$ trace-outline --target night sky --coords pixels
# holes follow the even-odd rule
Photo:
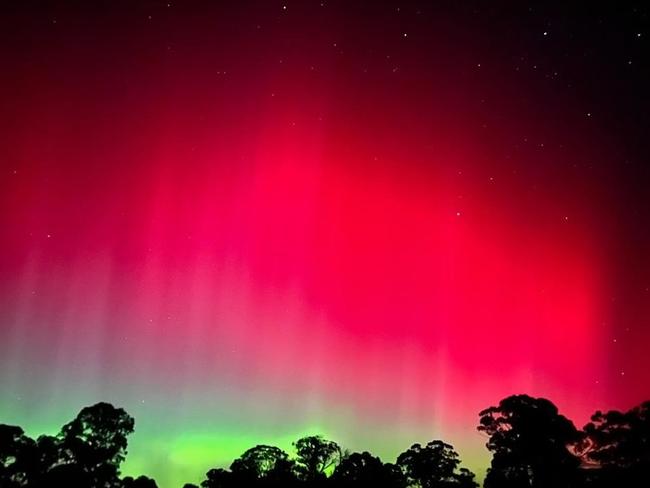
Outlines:
[[[626,409],[650,397],[650,22],[648,3],[544,2],[263,1],[259,2],[139,1],[2,1],[0,7],[0,422],[22,425],[30,435],[55,432],[82,407],[102,400],[123,407],[137,419],[124,472],[154,476],[163,488],[199,481],[208,468],[226,464],[253,444],[270,443],[285,448],[303,434],[320,433],[353,450],[370,450],[389,462],[412,443],[441,438],[455,445],[465,463],[482,477],[490,458],[477,431],[478,411],[515,392],[548,397],[581,428],[595,409]]]

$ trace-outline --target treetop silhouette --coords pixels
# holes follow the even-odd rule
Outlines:
[[[650,401],[626,411],[596,412],[583,430],[578,430],[548,399],[514,394],[479,412],[478,431],[487,436],[486,446],[493,456],[484,483],[484,488],[598,488],[650,486]],[[294,457],[276,446],[260,444],[249,449],[231,463],[229,469],[218,467],[208,470],[200,488],[317,488],[380,487],[385,488],[478,488],[474,474],[462,466],[459,456],[452,446],[441,440],[433,440],[424,445],[416,443],[399,455],[394,463],[387,463],[368,452],[348,452],[335,442],[316,435],[302,437],[294,442]],[[35,440],[26,435],[21,427],[0,424],[0,488],[156,488],[156,481],[145,476],[121,478],[120,468],[127,455],[128,437],[134,430],[134,419],[124,410],[107,403],[99,403],[85,408],[55,436],[44,435]],[[187,483],[183,488],[198,488],[198,485]]]

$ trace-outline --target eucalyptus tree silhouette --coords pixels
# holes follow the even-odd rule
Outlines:
[[[588,464],[599,469],[591,469],[586,474],[587,486],[599,487],[618,486],[650,486],[650,400],[626,412],[610,411],[604,413],[598,410],[591,418],[591,422],[584,427],[585,438],[583,442],[581,454]]]
[[[330,479],[331,485],[337,488],[369,487],[394,488],[402,488],[406,487],[406,479],[400,468],[393,464],[385,464],[378,458],[365,451],[361,453],[352,453],[344,457],[334,471]]]
[[[569,451],[568,447],[578,442],[581,436],[571,421],[559,414],[556,406],[548,400],[524,395],[516,395],[505,398],[495,407],[490,407],[480,412],[480,423],[478,430],[488,435],[487,448],[494,454],[484,484],[485,488],[561,488],[576,485],[579,475],[580,460]]]
[[[479,486],[474,480],[474,473],[464,468],[458,469],[460,464],[459,456],[454,450],[452,446],[439,440],[434,440],[423,446],[416,444],[398,456],[397,463],[405,475],[409,486],[418,486],[422,488],[445,488],[450,487],[474,488]]]
[[[214,469],[210,469],[206,474],[206,479],[201,482],[201,488],[226,488],[234,486],[234,477],[233,473],[227,470],[220,468],[216,468]]]
[[[92,406],[82,409],[74,420],[63,426],[58,437],[59,442],[60,464],[74,464],[83,470],[87,474],[94,486],[110,487],[115,486],[120,486],[119,473],[120,465],[125,458],[127,452],[128,436],[134,431],[134,419],[123,410],[107,403],[98,403]]]
[[[139,476],[138,478],[126,477],[122,480],[122,488],[158,488],[156,482],[152,479],[145,476]]]
[[[274,487],[277,486],[290,486],[296,483],[295,466],[295,462],[289,459],[288,454],[278,447],[265,445],[258,445],[246,451],[237,459],[232,463],[230,469],[232,474],[233,482],[240,485],[243,484],[249,486],[257,485]]]
[[[36,486],[40,488],[53,487],[93,488],[106,486],[113,487],[120,486],[118,480],[114,483],[109,483],[105,484],[99,480],[95,479],[85,470],[80,465],[73,463],[68,463],[52,466],[45,474],[41,480]]]
[[[53,467],[63,463],[60,441],[57,437],[48,435],[40,435],[36,441],[38,454],[38,460],[35,466],[35,469],[39,476],[43,478],[47,475],[48,471]]]
[[[30,438],[25,435],[22,427],[0,424],[0,487],[5,488],[12,488],[19,487],[34,481],[37,475],[35,468],[37,460],[37,450],[36,443]]]
[[[296,469],[299,479],[308,482],[313,485],[319,481],[322,483],[326,477],[326,472],[334,468],[341,461],[342,451],[339,445],[335,442],[325,439],[321,436],[316,435],[301,438],[293,443],[296,453]]]
[[[488,436],[487,448],[494,454],[484,488],[598,488],[650,486],[650,400],[626,412],[612,411],[595,413],[581,432],[548,400],[524,395],[515,395],[501,400],[498,405],[481,411],[478,430]],[[293,459],[279,447],[259,445],[247,450],[226,469],[218,468],[209,470],[200,488],[477,488],[474,474],[460,466],[460,458],[451,445],[435,439],[425,445],[415,444],[399,455],[395,464],[385,463],[368,452],[346,454],[337,443],[315,435],[301,438],[293,444],[297,453]],[[120,478],[120,466],[127,454],[128,436],[134,431],[134,420],[123,410],[104,402],[85,408],[55,436],[42,435],[36,441],[26,435],[21,427],[0,424],[0,488],[156,488],[156,481],[145,476]],[[199,488],[187,483],[183,488]]]
[[[99,403],[81,410],[75,419],[63,426],[56,436],[42,435],[35,441],[25,435],[20,427],[0,425],[0,488],[45,488],[56,487],[95,488],[148,488],[155,487],[155,481],[145,477],[119,479],[120,465],[126,456],[127,438],[134,428],[134,420],[122,409],[116,408],[107,403]]]

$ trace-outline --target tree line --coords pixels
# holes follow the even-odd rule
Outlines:
[[[493,455],[483,486],[487,488],[631,488],[650,486],[650,400],[627,411],[596,412],[582,429],[577,429],[571,421],[562,415],[550,400],[515,394],[480,412],[477,430],[487,437],[486,447]],[[414,444],[398,456],[394,463],[386,463],[368,452],[349,452],[333,441],[314,434],[293,442],[294,456],[277,447],[268,445],[255,445],[233,461],[229,468],[210,468],[201,484],[201,488],[280,488],[342,488],[365,487],[400,488],[478,488],[475,475],[461,464],[459,456],[452,446],[440,440],[433,440],[424,445]],[[35,439],[26,436],[22,427],[0,424],[0,488],[157,488],[156,481],[145,476],[121,477],[120,466],[127,456],[128,437],[134,430],[134,419],[124,410],[107,403],[99,403],[85,408],[55,436],[43,435]],[[195,484],[186,483],[183,488],[199,488]]]

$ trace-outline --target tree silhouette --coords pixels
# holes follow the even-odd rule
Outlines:
[[[558,413],[557,407],[548,400],[524,395],[515,395],[503,399],[497,407],[491,407],[480,412],[480,423],[478,430],[485,433],[489,436],[487,447],[494,455],[485,480],[484,488],[557,488],[568,487],[575,483],[578,476],[579,459],[570,452],[567,447],[579,441],[580,435],[573,423]]]
[[[46,435],[42,435],[37,438],[38,466],[38,471],[44,474],[52,467],[62,463],[65,461],[62,457],[63,455],[61,451],[61,442],[57,437]]]
[[[294,484],[296,480],[295,473],[295,465],[294,461],[290,460],[287,453],[278,447],[265,445],[258,445],[248,450],[232,463],[230,468],[233,475],[234,481],[238,486],[245,485],[282,486],[288,486]]]
[[[306,436],[293,443],[297,455],[296,466],[297,471],[301,480],[307,481],[313,483],[319,480],[324,480],[326,471],[334,467],[340,462],[342,453],[340,446],[335,442],[324,439],[320,436]]]
[[[122,481],[122,488],[158,488],[156,482],[152,479],[145,476],[140,476],[134,480],[132,477],[125,477]]]
[[[119,481],[112,482],[106,485],[96,479],[93,479],[89,473],[79,465],[74,463],[68,463],[53,466],[45,473],[41,481],[37,486],[45,488],[48,487],[64,487],[87,488],[92,488],[108,486],[119,486]]]
[[[650,486],[650,400],[624,413],[618,411],[596,412],[581,432],[548,400],[521,395],[504,398],[498,405],[481,411],[478,430],[488,436],[487,447],[494,455],[484,483],[484,488],[598,488]],[[368,452],[346,454],[337,443],[315,435],[301,438],[293,444],[296,451],[295,460],[279,447],[259,445],[247,450],[226,469],[218,468],[209,470],[200,488],[477,488],[473,473],[460,466],[460,459],[452,446],[440,440],[434,440],[425,445],[415,444],[399,455],[395,464],[385,463]],[[21,427],[0,424],[0,488],[157,488],[156,481],[145,476],[119,478],[119,469],[126,456],[128,435],[134,431],[134,420],[123,410],[104,402],[83,409],[56,436],[42,435],[35,441],[26,435]],[[186,483],[183,488],[199,488],[194,484]]]
[[[587,462],[600,468],[591,470],[587,476],[589,486],[605,486],[620,485],[631,486],[635,484],[641,486],[650,486],[650,475],[648,471],[650,464],[650,400],[624,413],[617,411],[610,411],[606,413],[598,411],[592,416],[591,421],[583,428],[586,438],[583,444],[584,449],[582,453]]]
[[[201,482],[201,488],[227,488],[234,485],[234,478],[233,473],[227,470],[220,468],[210,469],[206,474],[206,480]]]
[[[36,474],[36,462],[38,458],[36,447],[36,443],[30,438],[25,435],[23,429],[17,426],[13,426],[0,424],[0,486],[4,488],[11,488],[23,486],[34,481]]]
[[[87,473],[94,484],[105,487],[120,486],[119,473],[120,464],[125,458],[128,441],[127,437],[134,431],[134,419],[127,414],[123,409],[115,407],[107,403],[100,403],[82,409],[74,420],[63,426],[58,437],[61,462],[78,466]]]
[[[332,474],[331,481],[334,486],[342,488],[364,487],[402,488],[406,486],[406,480],[401,470],[396,466],[392,464],[385,464],[378,458],[365,451],[361,453],[353,453],[343,458]]]
[[[439,440],[434,440],[423,446],[416,444],[398,456],[397,465],[401,468],[407,479],[410,486],[418,486],[424,488],[434,488],[461,487],[473,488],[478,486],[474,481],[474,474],[466,469],[457,470],[460,463],[458,454],[454,450],[452,446]]]

